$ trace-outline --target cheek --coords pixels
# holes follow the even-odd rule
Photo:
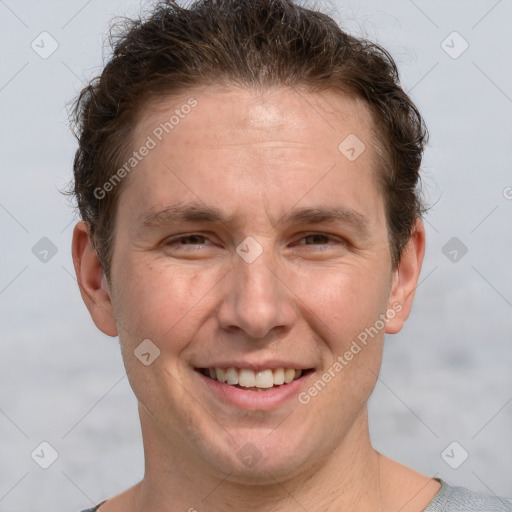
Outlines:
[[[183,379],[180,355],[183,351],[197,336],[197,332],[204,324],[211,314],[215,291],[215,284],[223,276],[219,272],[187,269],[158,260],[146,261],[142,257],[134,263],[127,258],[123,262],[124,268],[129,269],[129,279],[121,280],[116,292],[116,314],[123,359],[133,391],[141,403],[156,416],[174,417],[177,409],[189,399],[186,388],[178,384]],[[133,353],[146,338],[155,344],[159,351],[158,356],[146,367]],[[181,417],[180,422],[186,422],[185,418]]]
[[[385,313],[388,301],[390,286],[386,277],[378,273],[376,267],[346,264],[335,268],[325,269],[309,274],[307,278],[296,279],[299,287],[295,292],[303,301],[305,314],[309,314],[310,323],[317,326],[332,350],[338,354],[345,351],[348,344],[367,328],[373,326],[378,319],[380,314]]]
[[[334,414],[340,424],[347,428],[358,410],[366,403],[374,388],[382,359],[382,355],[385,325],[380,316],[386,314],[390,283],[384,272],[379,273],[376,266],[341,267],[332,272],[316,273],[314,285],[310,281],[303,283],[304,289],[310,288],[310,292],[304,295],[307,299],[305,309],[311,310],[310,322],[324,341],[324,366],[319,374],[318,379],[307,392],[312,397],[319,395],[315,412],[322,421],[330,421],[328,416]]]
[[[146,338],[153,340],[162,350],[178,352],[193,338],[195,330],[200,327],[201,321],[215,296],[215,285],[222,277],[223,272],[218,269],[210,271],[191,267],[180,267],[163,260],[156,260],[146,263],[142,257],[139,261],[128,264],[125,268],[130,268],[130,277],[123,282],[117,298],[119,331],[125,333],[123,339],[131,345],[136,344]]]

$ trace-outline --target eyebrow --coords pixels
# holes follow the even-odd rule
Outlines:
[[[176,204],[165,208],[159,211],[142,214],[140,224],[142,228],[165,226],[169,224],[184,222],[215,222],[219,223],[228,221],[232,219],[226,219],[220,210],[214,207],[196,204]]]
[[[139,229],[155,228],[168,226],[177,223],[195,223],[206,222],[211,223],[234,224],[236,216],[227,216],[218,208],[201,204],[187,203],[168,206],[158,211],[145,213],[140,216]],[[362,235],[369,235],[369,222],[367,218],[355,210],[343,207],[303,207],[290,210],[273,225],[274,226],[279,223],[287,225],[300,224],[315,224],[326,223],[331,224],[339,222],[349,225]]]
[[[367,218],[355,210],[343,207],[305,207],[293,210],[283,216],[280,221],[286,224],[297,224],[301,223],[308,224],[332,223],[341,222],[350,225],[363,234],[368,234],[369,230],[369,222]]]

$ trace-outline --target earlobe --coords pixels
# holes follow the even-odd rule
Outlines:
[[[395,314],[389,321],[386,326],[386,333],[391,334],[398,333],[402,328],[410,313],[422,266],[425,249],[425,232],[423,224],[421,220],[417,218],[412,236],[403,251],[399,266],[393,276],[393,280],[391,292],[388,304],[388,310],[394,310]]]
[[[103,268],[91,243],[89,232],[89,226],[87,222],[81,221],[74,228],[72,244],[72,252],[73,262],[81,295],[88,309],[92,319],[96,326],[104,333],[110,336],[117,336],[117,330],[109,287],[105,275]]]

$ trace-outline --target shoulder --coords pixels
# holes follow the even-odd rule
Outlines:
[[[441,488],[424,511],[426,512],[512,512],[512,500],[495,496],[486,496],[462,487],[453,487],[441,480]]]

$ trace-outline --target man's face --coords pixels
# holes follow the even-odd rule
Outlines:
[[[198,102],[192,109],[179,109],[190,97],[160,103],[157,109],[148,110],[136,127],[132,148],[139,149],[151,137],[156,144],[125,179],[118,207],[112,266],[111,297],[129,379],[140,404],[145,442],[173,448],[187,461],[198,463],[214,474],[227,473],[238,480],[287,476],[327,457],[336,448],[355,439],[366,422],[365,405],[375,383],[381,360],[384,331],[398,330],[399,316],[393,293],[398,280],[392,270],[383,198],[376,185],[377,160],[371,117],[361,102],[333,93],[305,93],[282,87],[259,93],[250,89],[207,88],[191,95]],[[183,115],[158,141],[156,128],[168,120],[177,108]],[[235,367],[229,373],[231,383],[240,378],[238,386],[213,380],[208,373]],[[301,377],[283,385],[280,368],[303,371]],[[144,339],[152,342],[145,346],[145,365],[133,354]],[[278,383],[266,391],[257,391],[253,385],[267,386]]]

